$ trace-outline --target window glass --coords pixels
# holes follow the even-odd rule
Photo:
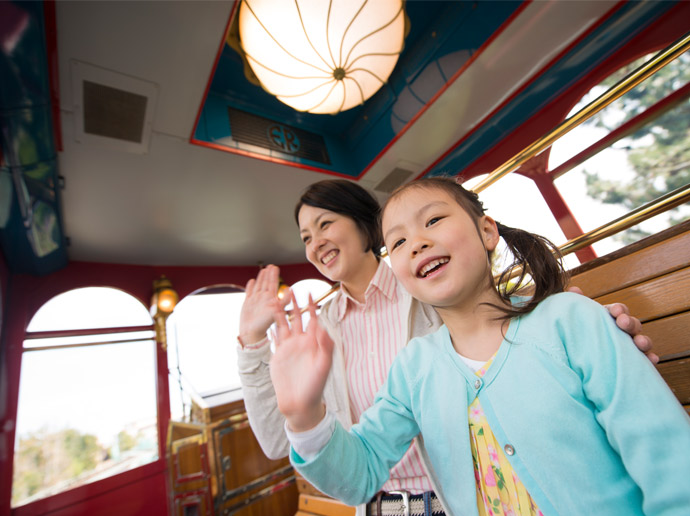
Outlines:
[[[326,281],[315,279],[307,279],[296,282],[291,286],[291,290],[295,293],[295,297],[300,308],[305,308],[308,303],[308,298],[310,294],[315,302],[328,293],[331,289],[331,285]],[[324,298],[318,303],[320,307],[336,294],[336,292],[334,291]],[[305,311],[302,315],[302,321],[303,325],[307,325],[310,319],[309,314]],[[289,303],[285,309],[292,309],[292,303]],[[317,314],[321,311],[318,309]]]
[[[152,331],[121,334],[102,334],[25,340],[21,366],[13,472],[12,506],[21,505],[158,460],[158,442],[156,388],[156,348]],[[112,327],[135,326],[153,323],[139,300],[118,290],[83,288],[63,294],[46,303],[29,325],[33,331],[54,330],[62,312],[79,329],[95,326],[102,328],[108,322]],[[115,307],[120,317],[101,318],[95,325],[91,319],[91,311],[81,311],[82,320],[73,312],[97,303],[101,306]]]
[[[686,52],[668,64],[653,75],[594,115],[589,119],[573,129],[553,144],[549,158],[549,169],[553,170],[567,160],[588,147],[627,121],[641,113],[655,103],[687,84],[690,79],[690,55]],[[604,93],[612,86],[650,59],[655,54],[650,54],[632,62],[589,90],[567,115],[566,120]],[[644,135],[637,133],[638,138]]]
[[[508,226],[519,228],[546,237],[558,246],[564,244],[567,240],[536,185],[532,180],[522,175],[513,173],[505,176],[479,193],[479,198],[483,203],[487,215]],[[464,182],[463,187],[470,189],[484,179],[487,175],[481,175]],[[567,255],[565,259],[565,266],[569,268],[579,265],[577,258],[573,255]],[[499,255],[504,255],[505,248],[502,243],[497,251]],[[507,258],[498,258],[497,264],[504,263]]]
[[[88,287],[65,292],[55,297],[43,305],[37,312],[28,326],[28,331],[42,331],[76,329],[86,329],[131,326],[151,325],[151,318],[146,307],[132,296],[117,289],[102,287]]]
[[[168,350],[168,361],[170,373],[170,390],[172,419],[185,420],[189,414],[192,397],[205,397],[212,393],[235,390],[241,388],[237,370],[236,338],[239,332],[239,318],[241,308],[245,295],[241,287],[218,286],[208,288],[188,296],[180,301],[167,322]]]
[[[673,107],[555,180],[555,184],[571,209],[584,231],[592,230],[690,182],[690,101],[686,98]],[[605,136],[623,123],[686,84],[690,79],[690,57],[687,53],[672,62],[617,101],[555,143],[552,149],[550,167],[554,167]],[[681,222],[690,216],[690,209],[687,205],[676,208],[593,245],[597,254],[603,255]],[[610,85],[636,67],[634,62],[591,90],[574,110],[584,105]]]

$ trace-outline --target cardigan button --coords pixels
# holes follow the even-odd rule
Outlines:
[[[504,450],[507,455],[510,456],[514,455],[515,451],[514,447],[512,445],[508,444],[507,444],[504,446]]]
[[[477,379],[474,384],[475,389],[479,389],[481,387],[482,383],[483,382],[479,379]]]

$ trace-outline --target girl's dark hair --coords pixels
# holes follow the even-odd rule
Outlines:
[[[380,257],[383,241],[379,222],[380,206],[377,200],[364,188],[350,181],[339,179],[325,180],[310,185],[300,198],[294,210],[295,221],[299,224],[298,216],[301,208],[305,205],[328,210],[348,217],[354,221],[364,237],[366,242],[365,252],[372,251],[376,257]]]
[[[520,229],[509,227],[497,222],[498,231],[514,258],[514,262],[501,272],[496,282],[493,274],[489,274],[492,286],[496,289],[504,305],[492,305],[504,313],[506,319],[531,312],[542,300],[554,293],[562,292],[567,284],[568,276],[562,265],[562,256],[558,248],[546,238]],[[477,226],[478,221],[484,214],[485,210],[476,193],[465,189],[453,179],[448,177],[426,178],[403,185],[394,191],[384,205],[382,214],[389,202],[411,188],[437,189],[444,191],[456,200],[472,218]],[[512,305],[509,298],[514,295],[526,295],[529,289],[531,298],[528,302]],[[528,273],[533,281],[533,285],[522,285]],[[490,263],[493,257],[493,251],[488,252]]]

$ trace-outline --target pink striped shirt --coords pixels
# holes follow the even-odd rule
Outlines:
[[[382,260],[372,280],[365,293],[365,304],[355,301],[342,286],[338,311],[348,383],[348,391],[353,421],[358,421],[362,413],[373,404],[375,395],[386,379],[390,367],[396,355],[407,343],[408,314],[404,307],[402,289],[388,265]],[[433,489],[425,473],[416,445],[413,443],[409,450],[401,460],[390,472],[391,477],[384,485],[382,489],[386,491],[397,490],[407,490],[416,495]]]

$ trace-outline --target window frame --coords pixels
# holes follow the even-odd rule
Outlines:
[[[152,318],[150,325],[123,327],[95,328],[74,330],[26,331],[29,323],[42,307],[60,294],[96,285],[77,285],[60,292],[56,292],[41,301],[32,313],[27,315],[22,337],[18,344],[19,359],[16,363],[18,367],[17,376],[17,395],[14,400],[14,409],[15,419],[18,412],[18,390],[22,356],[28,352],[36,352],[37,348],[24,348],[23,341],[39,338],[98,335],[131,331],[154,331],[155,359],[155,390],[158,444],[158,458],[151,462],[114,475],[62,491],[38,500],[14,507],[10,505],[12,514],[16,516],[25,516],[50,512],[89,502],[88,500],[145,480],[167,474],[167,430],[170,417],[168,386],[167,353],[163,349],[155,330],[155,325]],[[140,299],[125,289],[110,285],[98,285],[102,287],[124,292],[134,300],[141,303]],[[68,347],[78,347],[93,346],[94,344],[77,344],[73,346],[56,345],[38,349],[60,349]],[[15,432],[12,432],[12,463],[14,460],[14,448]],[[10,492],[12,488],[12,477],[9,481]]]

